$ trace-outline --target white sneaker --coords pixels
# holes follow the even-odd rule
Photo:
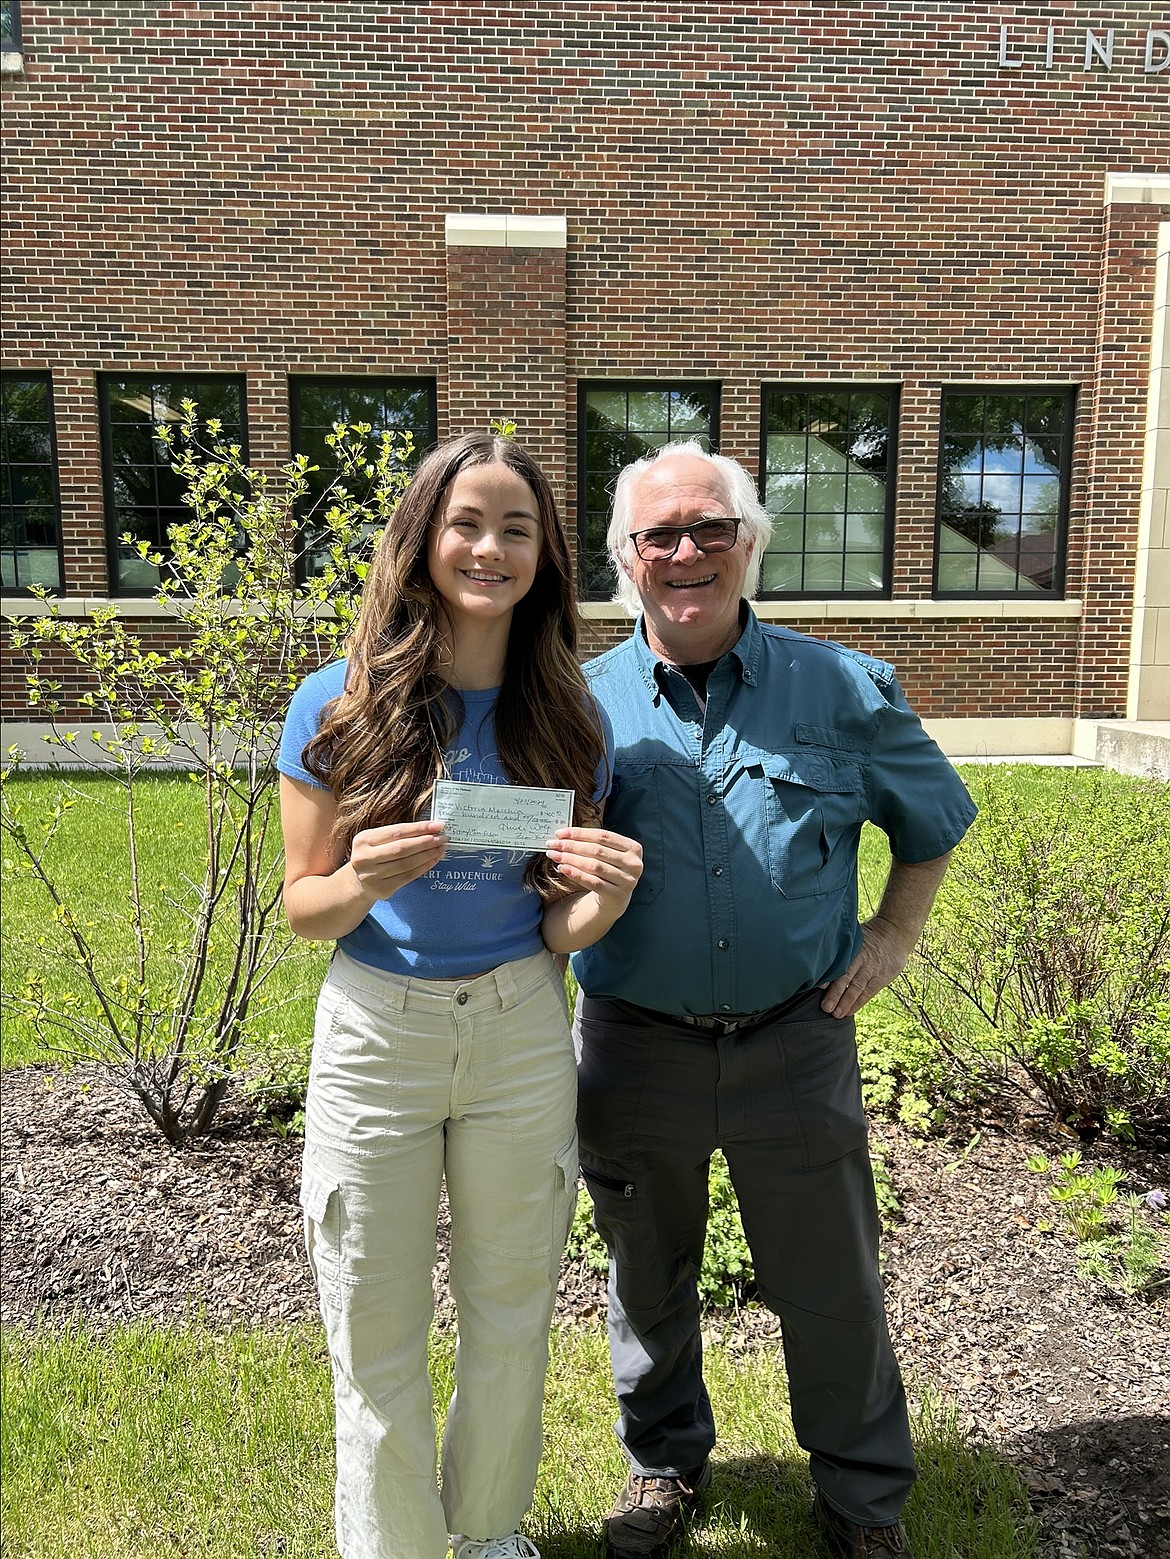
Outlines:
[[[476,1540],[457,1534],[451,1534],[451,1543],[454,1559],[541,1559],[539,1551],[529,1539],[517,1532],[503,1538],[484,1540]]]

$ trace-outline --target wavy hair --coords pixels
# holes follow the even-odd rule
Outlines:
[[[452,480],[465,468],[501,462],[528,484],[536,500],[541,528],[541,558],[532,587],[513,608],[502,682],[495,709],[496,749],[509,782],[575,790],[574,822],[579,826],[595,826],[602,808],[592,799],[607,751],[601,721],[582,674],[577,653],[579,625],[574,575],[567,541],[549,481],[533,458],[514,441],[485,432],[474,432],[441,443],[423,459],[385,527],[364,585],[359,612],[345,649],[349,657],[345,691],[323,709],[319,730],[303,750],[306,769],[331,788],[338,811],[330,845],[340,861],[347,857],[356,834],[366,828],[408,821],[424,814],[463,716],[462,704],[444,672],[444,651],[454,627],[447,606],[432,581],[428,564],[428,537]],[[537,856],[525,875],[546,902],[566,893],[547,857]]]
[[[743,598],[752,599],[758,590],[763,556],[771,536],[772,521],[759,498],[754,480],[744,468],[732,458],[710,452],[696,439],[667,444],[622,469],[616,481],[612,515],[607,534],[607,545],[616,580],[614,600],[633,616],[642,609],[636,588],[626,568],[634,552],[629,537],[634,521],[633,490],[638,480],[655,461],[680,455],[697,457],[711,463],[723,480],[732,512],[739,517],[750,543],[749,563],[743,587]]]

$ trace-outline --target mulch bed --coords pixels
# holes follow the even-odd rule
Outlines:
[[[891,1329],[912,1395],[917,1381],[933,1383],[954,1401],[965,1430],[1009,1457],[1023,1470],[1041,1526],[1044,1559],[1123,1555],[1128,1559],[1170,1559],[1170,1285],[1145,1298],[1128,1297],[1079,1273],[1075,1242],[1060,1229],[1043,1180],[1025,1167],[1032,1152],[1055,1156],[1078,1143],[1025,1111],[1018,1118],[971,1132],[964,1141],[922,1140],[889,1123],[874,1125],[874,1148],[886,1162],[902,1211],[884,1246]],[[96,1069],[5,1071],[0,1095],[1,1321],[6,1325],[72,1322],[96,1326],[138,1318],[170,1323],[194,1311],[218,1323],[288,1323],[317,1314],[302,1249],[297,1193],[300,1144],[257,1126],[243,1102],[228,1102],[213,1134],[182,1151],[167,1146],[139,1109]],[[1124,1153],[1114,1145],[1081,1145],[1086,1164],[1113,1162],[1125,1168],[1131,1190],[1168,1189],[1170,1171],[1165,1155]],[[597,1319],[605,1310],[601,1277],[566,1261],[558,1301],[558,1320]],[[709,1323],[722,1340],[749,1346],[778,1335],[773,1317],[751,1305]],[[441,1315],[446,1315],[441,1230],[437,1278]]]

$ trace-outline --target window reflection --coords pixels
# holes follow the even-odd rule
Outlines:
[[[781,386],[764,391],[764,503],[773,518],[773,535],[764,560],[762,587],[769,594],[864,595],[888,591],[888,536],[891,513],[896,401],[893,391],[880,387],[815,387]]]

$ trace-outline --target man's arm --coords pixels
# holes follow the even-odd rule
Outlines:
[[[893,859],[880,904],[874,916],[863,924],[862,948],[846,971],[827,986],[821,1009],[838,1019],[850,1016],[895,979],[905,965],[924,926],[953,851],[922,863],[906,864]]]

